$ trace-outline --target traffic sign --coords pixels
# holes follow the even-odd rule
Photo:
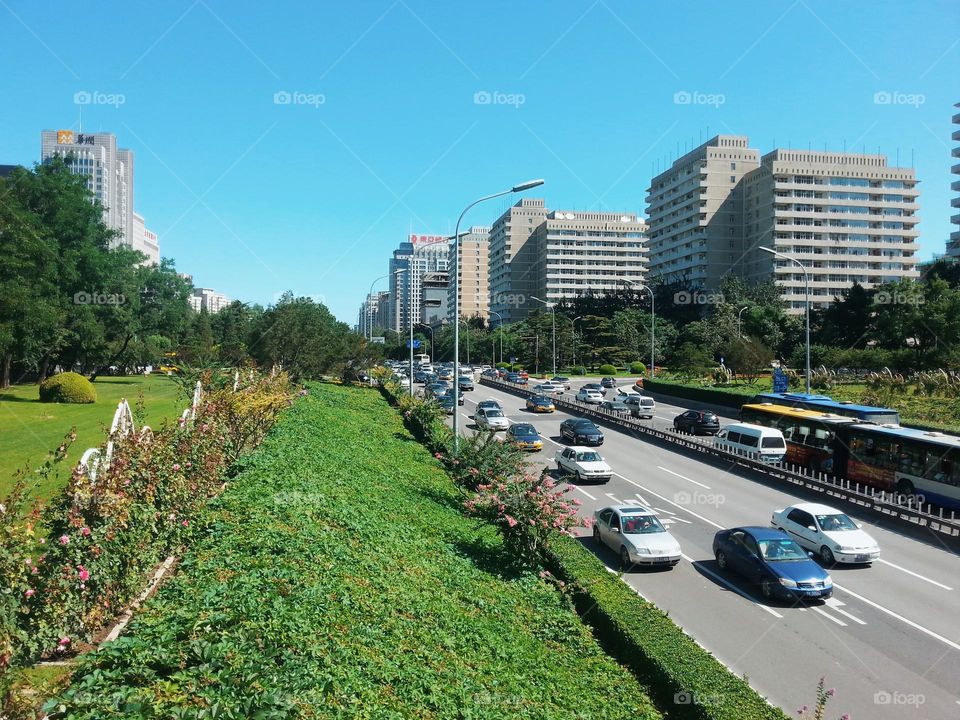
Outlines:
[[[383,336],[372,336],[369,341],[373,344],[385,344],[385,337]]]
[[[417,339],[413,339],[413,348],[416,349],[421,347],[421,340]],[[410,349],[410,340],[408,339],[406,343],[406,347]]]
[[[773,370],[773,392],[778,393],[785,393],[788,389],[788,377],[782,369],[778,367]]]

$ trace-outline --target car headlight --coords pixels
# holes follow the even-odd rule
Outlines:
[[[640,547],[635,549],[638,554],[648,555],[652,554],[650,548]]]
[[[852,553],[856,551],[856,548],[837,545],[836,550],[840,552],[847,553]]]
[[[780,578],[779,581],[782,586],[789,588],[798,588],[797,582],[786,578]]]

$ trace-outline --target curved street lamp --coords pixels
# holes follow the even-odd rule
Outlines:
[[[645,289],[650,293],[651,303],[651,338],[649,376],[653,379],[655,372],[655,302],[653,289],[648,286],[636,281],[625,278],[619,278],[622,282]]]
[[[531,299],[532,299],[542,303],[551,311],[552,317],[552,349],[553,357],[552,361],[553,375],[555,378],[557,373],[556,360],[556,327],[555,306],[554,304],[531,295]]]
[[[457,410],[459,402],[459,351],[460,289],[459,284],[460,262],[454,277],[454,379],[454,404],[453,429],[454,455],[459,451],[459,414]],[[471,208],[480,203],[502,196],[527,190],[544,184],[544,180],[536,179],[518,184],[509,189],[479,198],[465,207],[458,218],[453,239],[453,247],[454,257],[459,260],[458,252],[459,240],[459,229],[462,219]]]

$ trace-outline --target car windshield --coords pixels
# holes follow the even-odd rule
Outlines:
[[[622,518],[623,533],[628,534],[646,534],[666,532],[666,530],[656,517],[649,515],[627,515]]]
[[[490,408],[485,411],[485,416],[488,418],[503,417],[503,413],[499,410],[494,408]]]
[[[766,560],[777,561],[796,561],[809,559],[808,557],[800,547],[793,541],[788,538],[777,539],[761,540],[758,543],[762,557]]]
[[[511,431],[514,436],[525,438],[534,438],[538,437],[538,433],[532,425],[514,425]]]
[[[592,432],[596,432],[596,426],[592,422],[588,421],[579,421],[574,423],[574,428],[579,431]]]
[[[576,459],[579,462],[600,462],[602,459],[598,453],[594,451],[587,451],[578,453],[577,452]]]
[[[816,519],[823,531],[846,531],[858,529],[855,523],[849,517],[844,514],[832,514],[828,515],[817,515]]]

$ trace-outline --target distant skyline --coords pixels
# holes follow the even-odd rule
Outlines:
[[[11,71],[0,76],[0,164],[33,164],[39,160],[41,129],[81,129],[112,134],[136,155],[136,208],[160,237],[161,253],[201,285],[245,301],[272,304],[285,290],[322,300],[338,318],[351,324],[372,280],[386,273],[389,255],[408,234],[452,234],[457,215],[472,199],[533,177],[545,177],[546,185],[523,196],[544,198],[549,207],[644,214],[649,179],[684,152],[717,134],[743,134],[762,154],[779,147],[886,154],[890,163],[915,167],[921,185],[921,259],[943,252],[951,229],[951,141],[960,67],[960,16],[954,1],[845,3],[823,1],[657,4],[597,1],[462,6],[401,0],[308,6],[286,1],[248,6],[210,0],[141,4],[80,2],[54,8],[24,0],[0,0],[0,57]],[[471,211],[463,225],[488,225],[518,198],[508,197]]]

